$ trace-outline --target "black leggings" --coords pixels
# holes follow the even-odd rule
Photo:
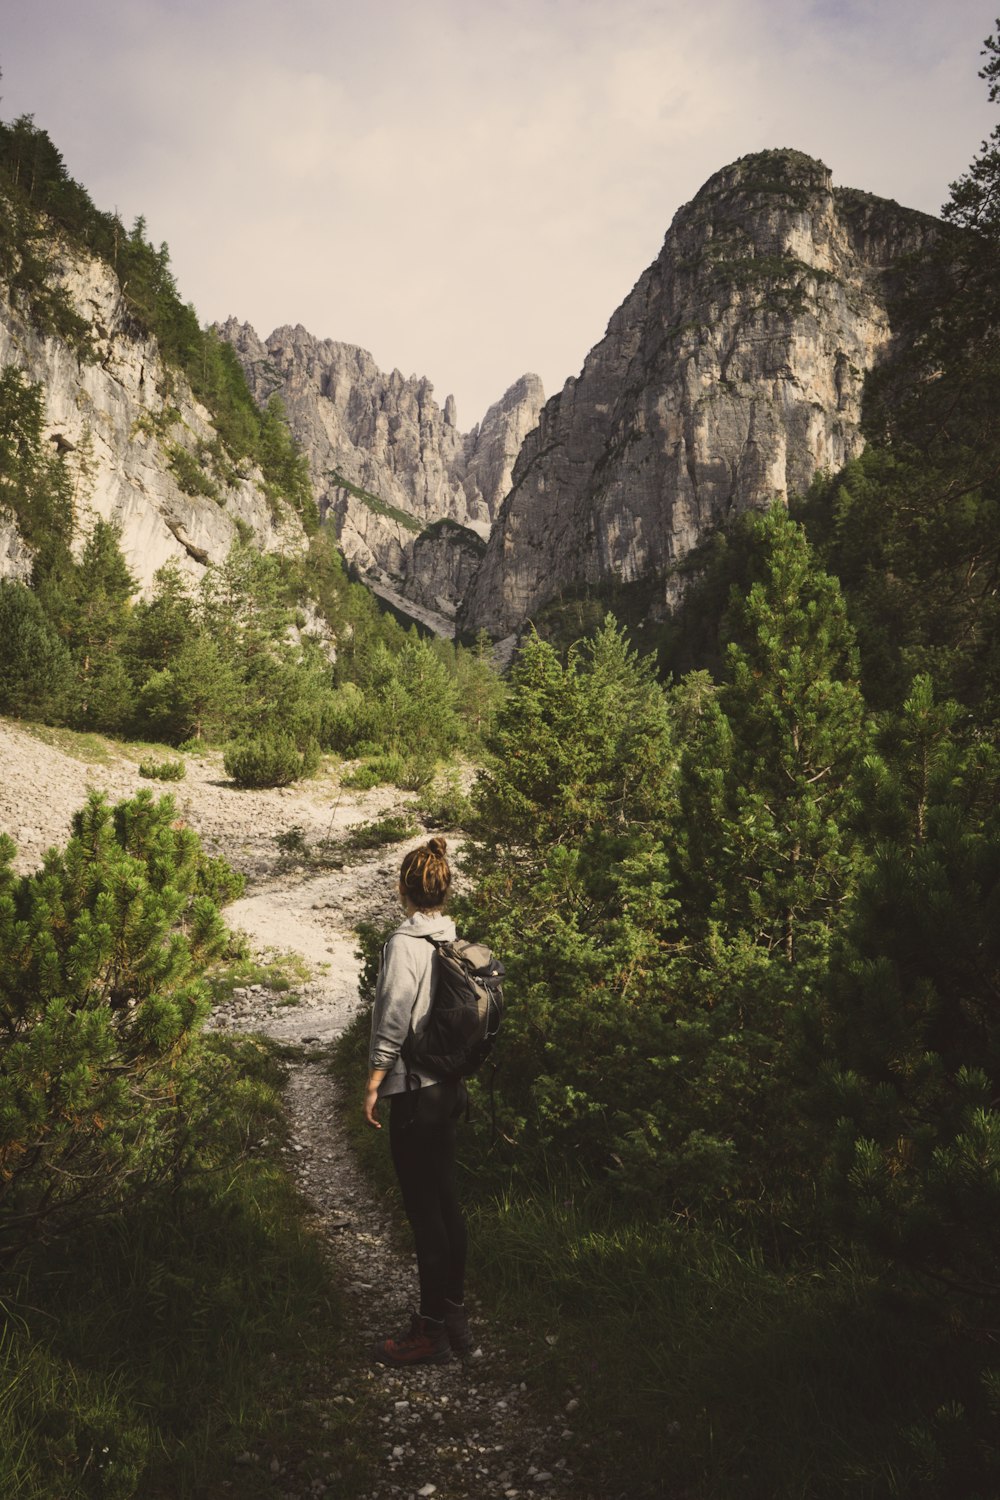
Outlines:
[[[455,1162],[456,1124],[466,1102],[465,1086],[458,1082],[445,1082],[390,1096],[390,1148],[407,1216],[414,1233],[420,1288],[420,1312],[424,1317],[443,1319],[446,1299],[460,1304],[464,1299],[464,1281],[468,1235],[457,1197]]]

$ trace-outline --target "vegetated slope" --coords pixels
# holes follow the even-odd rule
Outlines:
[[[73,530],[80,540],[98,516],[119,526],[128,564],[143,586],[168,559],[195,577],[207,561],[221,561],[242,528],[263,549],[301,549],[317,518],[306,474],[278,410],[258,411],[229,347],[199,327],[194,310],[181,301],[169,268],[167,245],[153,249],[141,218],[127,231],[117,216],[102,213],[66,171],[60,155],[44,131],[25,118],[0,127],[0,367],[19,370],[25,382],[41,388],[44,434],[63,470]],[[34,548],[24,545],[23,519],[8,502],[0,519],[0,576],[27,577]],[[15,428],[14,413],[4,410],[8,441]]]

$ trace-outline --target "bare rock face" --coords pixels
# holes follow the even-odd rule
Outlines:
[[[222,562],[242,526],[249,526],[261,550],[300,549],[306,541],[296,516],[275,517],[258,473],[213,472],[209,452],[217,437],[209,413],[197,402],[180,374],[163,366],[155,341],[136,333],[113,270],[102,260],[65,248],[58,254],[56,279],[69,293],[74,309],[91,324],[95,360],[86,362],[58,338],[40,336],[19,306],[0,295],[0,366],[17,366],[29,380],[43,385],[47,434],[70,472],[74,497],[75,545],[81,547],[97,516],[119,525],[126,563],[143,588],[148,588],[158,567],[172,559],[192,578],[199,578],[208,562]],[[10,518],[0,517],[0,577],[27,578],[32,561]],[[188,472],[204,473],[212,494],[189,495],[181,486],[186,459]]]
[[[439,545],[440,533],[415,550],[415,544],[426,528],[444,520],[485,537],[507,491],[514,460],[545,399],[538,377],[525,375],[487,413],[481,425],[465,436],[458,429],[454,397],[447,397],[442,410],[427,379],[382,372],[365,349],[315,337],[300,326],[278,328],[263,342],[251,327],[232,318],[217,329],[239,356],[256,399],[263,406],[275,392],[283,401],[291,429],[306,454],[321,514],[334,520],[343,554],[371,581],[421,603],[441,597],[452,615],[468,570],[452,534]]]
[[[34,558],[30,549],[23,540],[12,517],[0,509],[0,578],[23,583],[30,582]]]
[[[463,598],[486,550],[486,541],[474,530],[446,519],[434,523],[416,538],[405,554],[401,592],[403,596],[450,620],[454,620],[458,602]]]
[[[892,333],[886,308],[887,278],[894,262],[932,235],[936,221],[887,201],[832,186],[828,168],[798,152],[771,151],[744,158],[716,174],[675,218],[660,254],[613,316],[604,338],[590,353],[579,376],[547,403],[521,449],[486,555],[459,613],[459,625],[504,637],[566,588],[611,579],[659,578],[666,607],[672,567],[716,524],[730,515],[806,489],[818,471],[834,471],[861,451],[860,406],[864,375],[885,352]]]
[[[545,400],[542,384],[536,375],[526,374],[507,390],[500,400],[489,408],[481,424],[465,440],[465,488],[467,494],[482,496],[491,521],[495,518],[511,486],[514,463],[527,436],[537,424]]]

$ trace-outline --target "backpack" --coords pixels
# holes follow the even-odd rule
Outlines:
[[[502,982],[504,967],[487,946],[463,941],[443,941],[427,936],[439,956],[428,1022],[418,1039],[411,1028],[401,1050],[408,1074],[414,1067],[441,1078],[463,1078],[475,1072],[487,1058],[500,1027],[504,1009]]]

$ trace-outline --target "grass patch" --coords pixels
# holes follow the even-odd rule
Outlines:
[[[342,785],[353,790],[368,790],[383,784],[399,785],[401,778],[405,776],[407,763],[402,755],[392,752],[367,756],[355,766],[345,771],[341,778]]]
[[[65,728],[18,720],[8,722],[41,742],[54,748],[69,757],[90,764],[110,764],[114,758],[110,742],[105,737],[93,732],[80,732]]]
[[[421,791],[433,781],[436,766],[420,757],[409,757],[395,751],[381,751],[365,756],[341,775],[341,785],[352,790],[369,790],[378,785],[394,785],[404,790]]]
[[[579,1403],[578,1431],[602,1433],[592,1463],[625,1484],[630,1497],[660,1496],[669,1473],[673,1492],[715,1500],[789,1500],[918,1494],[919,1465],[907,1433],[939,1399],[929,1377],[926,1308],[918,1318],[909,1299],[886,1294],[870,1267],[854,1264],[772,1267],[758,1247],[715,1232],[668,1224],[630,1222],[556,1187],[543,1194],[514,1193],[478,1203],[469,1215],[477,1282],[502,1324],[522,1339],[527,1373],[556,1403],[570,1389]]]
[[[183,760],[175,758],[169,758],[163,760],[147,759],[141,760],[138,767],[139,773],[143,778],[164,781],[177,781],[183,779],[186,773],[186,767]]]
[[[214,1004],[230,999],[234,990],[257,984],[274,993],[285,994],[312,978],[312,968],[301,955],[293,951],[283,953],[276,951],[268,954],[265,960],[248,956],[239,957],[222,965],[208,976]]]

